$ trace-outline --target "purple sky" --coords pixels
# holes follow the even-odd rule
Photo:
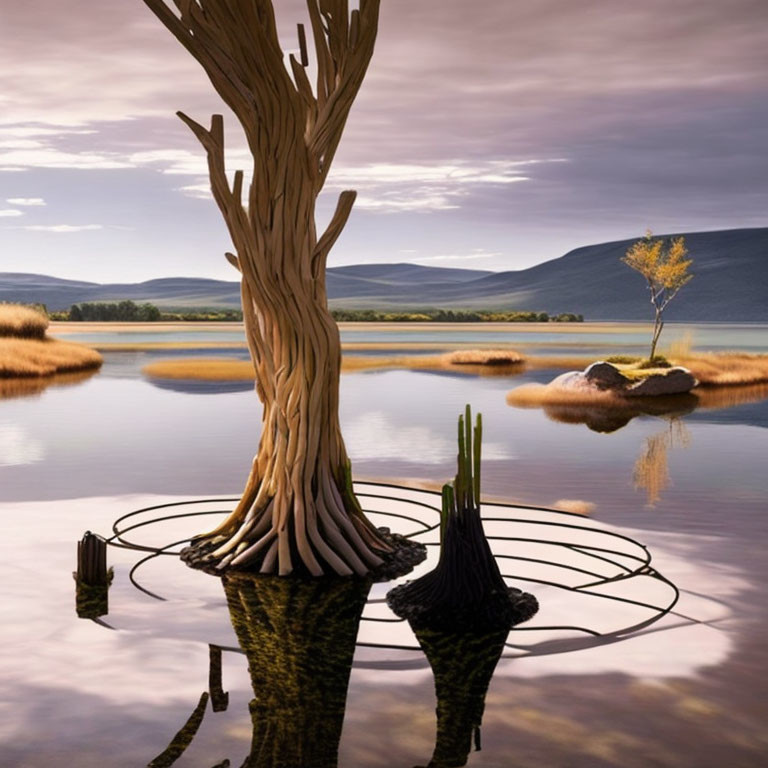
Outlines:
[[[383,0],[379,40],[370,71],[351,116],[318,216],[325,219],[340,188],[357,188],[360,196],[352,218],[332,254],[330,264],[395,261],[501,270],[522,268],[558,256],[579,245],[658,232],[768,225],[768,48],[765,37],[768,9],[764,0],[417,0]],[[231,245],[207,189],[202,150],[173,113],[180,108],[202,122],[222,107],[201,69],[138,0],[29,0],[4,3],[0,15],[0,271],[34,272],[94,281],[131,281],[178,274],[236,279],[222,255]],[[295,50],[295,22],[307,20],[302,0],[275,0],[285,49]],[[227,124],[232,169],[244,164],[236,126]]]

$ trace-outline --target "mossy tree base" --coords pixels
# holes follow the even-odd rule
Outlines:
[[[471,413],[468,405],[464,417],[460,417],[458,427],[458,472],[453,484],[443,486],[440,559],[435,569],[416,580],[394,588],[387,594],[387,603],[397,615],[408,620],[433,670],[437,700],[437,732],[436,747],[428,768],[450,768],[465,766],[475,733],[479,750],[479,732],[487,690],[511,628],[531,618],[538,611],[538,603],[534,596],[506,585],[484,532],[480,512],[480,464],[482,421],[478,415],[474,435],[471,428]]]
[[[407,574],[427,557],[426,545],[392,532],[386,528],[379,528],[377,532],[379,537],[388,547],[388,551],[380,553],[381,562],[370,569],[367,577],[377,582],[393,580]],[[181,560],[191,567],[218,577],[235,573],[258,573],[262,563],[259,559],[239,568],[230,565],[225,568],[216,560],[209,557],[216,548],[218,543],[208,538],[202,537],[195,540],[180,552]],[[312,576],[298,561],[296,570],[288,578],[307,578]]]

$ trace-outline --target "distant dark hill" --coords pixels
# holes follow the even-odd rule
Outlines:
[[[649,320],[652,315],[644,280],[619,260],[637,237],[633,239],[578,248],[561,257],[524,270],[494,273],[464,283],[407,285],[398,292],[367,293],[364,297],[348,294],[335,296],[334,305],[346,308],[417,308],[424,307],[492,309],[525,309],[553,313],[566,312],[582,313],[587,320]],[[768,322],[768,228],[683,233],[694,263],[691,268],[695,278],[668,307],[668,320]]]
[[[439,284],[451,284],[462,283],[482,277],[497,274],[491,271],[457,268],[432,267],[408,263],[385,263],[383,264],[363,264],[331,268],[329,272],[336,277],[344,276],[385,283],[397,284],[408,283],[412,285],[417,285],[425,283]]]
[[[0,273],[0,301],[11,301],[29,303],[43,303],[51,310],[68,309],[73,303],[128,300],[140,302],[151,302],[161,306],[218,306],[225,307],[240,306],[239,283],[193,278],[172,278],[158,279],[136,284],[102,284],[65,280],[46,276],[15,273]]]
[[[522,271],[497,273],[478,280],[466,287],[472,298],[467,305],[505,308],[524,307],[541,311],[571,311],[580,313],[590,320],[644,320],[652,316],[643,278],[619,261],[635,239],[583,247],[570,252],[562,257]],[[768,321],[768,228],[711,232],[683,233],[691,256],[694,260],[691,270],[695,276],[668,307],[668,320],[707,321]],[[446,304],[462,303],[461,293],[443,291],[441,298]]]
[[[166,278],[131,284],[102,284],[64,280],[47,276],[16,273],[0,273],[0,301],[14,301],[28,303],[44,303],[50,310],[65,309],[75,303],[116,301],[128,299],[138,302],[150,302],[161,307],[240,307],[240,283],[199,278]],[[488,271],[429,267],[411,264],[365,264],[328,269],[327,286],[330,299],[350,297],[365,303],[366,297],[397,296],[407,293],[417,302],[430,286],[455,287],[494,273]]]
[[[340,308],[381,309],[472,308],[582,313],[587,320],[648,320],[652,315],[643,278],[619,260],[635,239],[577,248],[560,258],[524,270],[493,273],[488,271],[431,267],[413,264],[363,264],[328,269],[327,287],[332,306]],[[695,277],[668,308],[668,320],[768,322],[768,228],[708,232],[683,233],[692,258]],[[148,301],[162,307],[238,307],[240,302],[239,285],[235,282],[193,278],[164,278],[136,284],[100,284],[19,273],[0,273],[0,301],[44,303],[51,309],[64,309],[77,302],[122,300]]]

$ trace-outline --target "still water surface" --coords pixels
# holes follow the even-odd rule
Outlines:
[[[551,766],[762,766],[768,763],[766,613],[768,517],[768,392],[758,387],[725,403],[666,417],[640,415],[609,434],[592,430],[572,414],[567,424],[540,410],[521,410],[506,405],[506,391],[526,381],[547,381],[560,371],[534,371],[509,378],[398,371],[346,374],[342,379],[342,426],[356,477],[442,484],[455,473],[455,417],[468,402],[485,417],[483,492],[488,496],[548,507],[565,499],[591,502],[595,519],[624,528],[649,546],[681,586],[721,600],[728,610],[710,625],[623,642],[611,648],[522,660],[492,683],[486,704],[482,752],[471,755],[470,766],[525,766],[536,762]],[[107,533],[113,519],[152,498],[237,495],[259,439],[260,408],[254,392],[174,382],[161,386],[141,378],[140,367],[160,353],[107,353],[103,371],[86,382],[0,402],[0,512],[6,532],[4,624],[8,637],[0,650],[2,686],[0,766],[142,766],[160,752],[184,722],[207,684],[209,636],[196,637],[190,612],[213,610],[205,600],[215,580],[202,574],[184,575],[185,610],[138,597],[125,576],[135,553],[115,555],[116,581],[109,599],[124,610],[126,630],[115,632],[74,617],[71,575],[75,542],[86,528]],[[351,767],[424,765],[431,752],[434,732],[432,683],[428,674],[387,670],[353,669],[339,765]],[[210,767],[228,756],[238,765],[251,741],[247,702],[252,696],[241,656],[225,656],[225,681],[233,699],[223,719],[206,718],[192,748],[176,765]],[[766,328],[727,329],[694,328],[696,346],[766,349]],[[435,342],[435,336],[393,332],[383,340]],[[589,342],[633,346],[635,339],[611,334]],[[450,341],[478,341],[477,330],[451,335]],[[574,344],[587,339],[548,337],[540,341]],[[345,340],[382,340],[354,331]],[[503,333],[481,333],[482,341],[500,341]],[[182,576],[157,573],[170,584]]]

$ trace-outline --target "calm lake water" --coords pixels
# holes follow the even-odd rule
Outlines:
[[[562,500],[591,502],[593,519],[620,528],[650,547],[666,576],[720,608],[702,610],[697,626],[660,631],[605,647],[518,660],[493,680],[486,703],[482,752],[471,754],[471,766],[678,766],[755,768],[768,764],[766,610],[768,519],[768,387],[745,389],[666,416],[637,415],[624,425],[603,423],[598,414],[517,409],[506,404],[506,392],[524,382],[546,382],[562,371],[537,370],[510,377],[395,371],[356,373],[342,377],[342,426],[356,478],[443,484],[455,473],[455,419],[467,402],[484,415],[483,494],[531,505],[562,506]],[[3,623],[5,640],[0,648],[0,766],[143,766],[162,751],[189,716],[208,680],[208,642],[226,643],[228,620],[217,580],[181,567],[173,558],[146,567],[148,576],[181,598],[161,604],[137,592],[126,576],[138,553],[109,551],[117,572],[110,596],[114,631],[74,616],[74,542],[88,529],[107,534],[114,519],[155,499],[234,496],[240,491],[260,434],[260,405],[250,386],[146,381],[139,371],[147,362],[180,354],[233,354],[233,350],[166,352],[108,352],[102,372],[79,383],[0,401],[0,504],[5,536]],[[434,740],[434,699],[430,673],[362,667],[352,671],[339,765],[348,768],[426,765]],[[344,330],[344,341],[511,343],[600,354],[640,348],[647,340],[645,328],[583,333],[490,331],[469,330]],[[246,703],[253,696],[241,655],[224,654],[224,680],[231,699],[226,714],[207,715],[194,744],[175,765],[210,767],[229,757],[238,766],[249,749],[251,726]],[[690,338],[696,348],[768,351],[767,326],[671,327],[668,340]],[[237,331],[195,331],[186,334],[98,335],[101,342],[236,340]]]
[[[616,352],[642,351],[648,345],[649,327],[642,324],[613,324],[605,323],[573,324],[443,324],[398,323],[386,326],[376,323],[346,323],[341,326],[342,342],[347,343],[374,344],[438,344],[447,342],[458,345],[478,343],[515,344],[530,350],[539,348],[549,351],[554,348],[593,350],[610,349]],[[80,330],[75,323],[55,333],[68,340],[99,344],[125,344],[189,342],[244,342],[243,332],[228,322],[216,325],[179,330],[165,330],[161,323],[154,329],[108,331]],[[703,351],[718,351],[736,349],[752,352],[768,352],[768,334],[764,325],[706,323],[694,325],[679,323],[668,323],[664,333],[664,345],[686,341]]]

